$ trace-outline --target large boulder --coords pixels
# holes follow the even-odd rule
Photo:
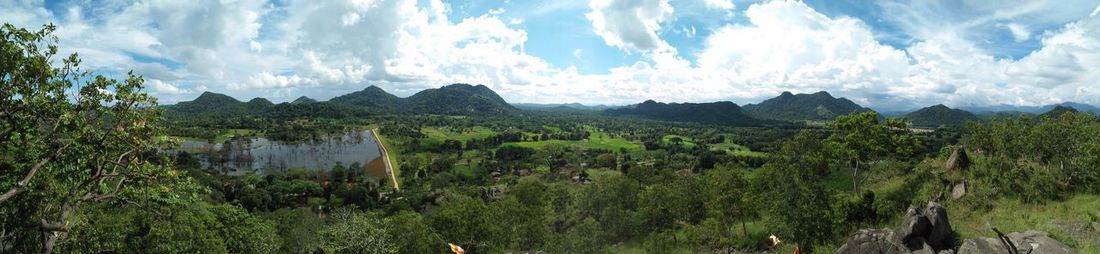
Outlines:
[[[954,246],[955,239],[955,235],[949,222],[947,212],[945,208],[939,204],[934,202],[929,202],[924,211],[925,217],[930,221],[930,228],[925,238],[929,246],[930,246],[937,251],[949,249]]]
[[[1064,254],[1077,254],[1075,250],[1049,237],[1045,232],[1037,231],[1027,231],[1022,233],[1014,232],[1006,235],[1016,247],[1017,252],[1010,252],[1010,247],[997,238],[973,238],[965,240],[956,253],[957,254],[1000,254],[1023,253]]]
[[[921,249],[925,242],[931,224],[928,218],[924,215],[923,211],[913,207],[910,207],[906,212],[906,214],[900,226],[893,232],[897,236],[897,240],[906,246],[908,250],[916,250]]]
[[[887,229],[862,229],[857,232],[848,238],[847,242],[836,251],[836,254],[893,254],[910,253],[909,249],[896,240],[895,232]]]

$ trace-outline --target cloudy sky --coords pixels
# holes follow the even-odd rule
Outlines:
[[[372,0],[320,1],[312,0],[80,1],[1,0],[0,21],[30,28],[54,22],[64,52],[79,52],[86,66],[103,75],[119,77],[129,69],[146,77],[150,91],[165,104],[192,99],[205,90],[223,93],[245,100],[261,96],[280,103],[304,95],[323,100],[374,84],[403,97],[424,89],[457,82],[483,84],[499,92],[508,102],[612,104],[636,103],[646,99],[673,102],[700,102],[728,100],[738,103],[754,103],[786,91],[809,93],[823,90],[878,109],[897,110],[942,103],[949,106],[1038,105],[1069,101],[1100,104],[1100,0],[1027,1],[1005,0],[946,1],[902,1],[838,0],[796,1],[678,0]]]

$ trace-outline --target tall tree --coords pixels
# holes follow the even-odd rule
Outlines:
[[[190,196],[173,183],[183,178],[180,173],[165,169],[155,151],[162,131],[157,123],[160,113],[155,107],[155,99],[143,92],[143,79],[131,73],[123,82],[94,75],[79,68],[81,61],[75,53],[55,62],[58,50],[56,37],[49,35],[56,29],[52,24],[34,32],[5,23],[0,30],[0,170],[0,221],[5,229],[20,232],[3,241],[14,242],[15,252],[29,252],[33,249],[49,253],[69,229],[68,218],[84,204],[116,200],[121,203],[144,204],[148,201],[178,202],[178,198]]]
[[[861,167],[871,161],[881,159],[887,156],[901,156],[910,155],[919,148],[919,141],[909,133],[909,129],[903,119],[889,119],[880,123],[877,112],[869,111],[840,116],[828,126],[837,132],[828,137],[827,143],[838,156],[852,168],[853,186],[853,195],[858,195],[861,179],[860,173]]]
[[[807,132],[803,132],[784,144],[780,150],[770,156],[771,161],[762,167],[754,183],[756,192],[755,198],[763,205],[764,215],[771,226],[768,230],[774,230],[774,234],[791,240],[804,250],[812,250],[812,246],[825,242],[831,237],[834,231],[833,215],[830,209],[830,197],[820,180],[829,166],[828,156],[825,147],[819,138]]]

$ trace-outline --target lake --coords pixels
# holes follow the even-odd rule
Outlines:
[[[197,156],[204,169],[222,171],[235,175],[247,172],[255,172],[261,174],[293,168],[302,168],[327,171],[339,163],[346,167],[359,163],[369,175],[375,178],[386,178],[384,165],[372,161],[379,157],[380,151],[373,136],[369,131],[358,131],[328,137],[317,141],[291,143],[275,141],[260,137],[243,140],[237,140],[214,144],[202,141],[184,141],[177,151],[185,151]]]

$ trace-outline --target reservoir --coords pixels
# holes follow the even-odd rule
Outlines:
[[[380,158],[380,150],[371,131],[356,131],[338,135],[333,135],[319,140],[291,143],[275,141],[260,137],[213,144],[202,141],[183,141],[177,151],[181,151],[196,155],[205,170],[225,172],[232,175],[237,175],[249,172],[255,172],[259,174],[297,168],[328,171],[339,163],[350,170],[354,164],[373,178],[384,179],[386,175],[384,164],[375,159]]]

